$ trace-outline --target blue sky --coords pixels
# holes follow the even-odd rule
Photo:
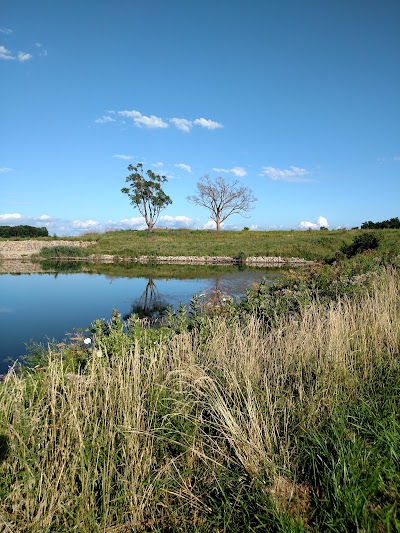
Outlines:
[[[169,178],[164,188],[174,202],[162,214],[159,227],[211,227],[207,210],[187,203],[202,175],[224,176],[250,188],[258,199],[248,218],[233,216],[224,223],[226,229],[241,229],[246,226],[256,229],[317,228],[328,223],[330,228],[357,226],[367,220],[382,220],[400,215],[400,3],[396,0],[273,0],[92,0],[0,0],[0,224],[29,224],[48,227],[50,234],[71,235],[114,228],[143,228],[143,221],[120,190],[125,184],[128,165],[139,163]]]

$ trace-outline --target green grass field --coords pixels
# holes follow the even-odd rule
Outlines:
[[[88,235],[79,238],[93,243],[93,253],[108,254],[130,257],[145,255],[164,256],[237,256],[242,253],[246,256],[270,256],[297,257],[310,260],[323,260],[332,258],[342,246],[351,243],[355,236],[360,234],[362,230],[312,231],[225,231],[183,230],[163,230],[157,229],[152,234],[142,231],[121,231]],[[400,230],[374,230],[373,233],[379,238],[381,250],[400,251]]]
[[[88,250],[95,254],[108,254],[126,258],[145,256],[225,256],[232,257],[267,256],[296,257],[308,260],[324,261],[331,260],[342,247],[351,243],[356,236],[366,234],[366,230],[301,231],[297,230],[279,231],[214,231],[181,229],[181,230],[156,229],[151,235],[146,231],[123,230],[103,233],[96,233],[88,234],[77,237],[63,237],[62,241],[85,241],[92,244]],[[400,230],[383,229],[381,230],[367,230],[379,239],[379,248],[381,252],[400,253]],[[55,248],[59,239],[55,237],[45,237],[37,240],[53,241]]]

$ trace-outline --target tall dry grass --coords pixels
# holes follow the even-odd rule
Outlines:
[[[207,337],[187,332],[174,336],[168,343],[156,342],[144,348],[137,343],[132,350],[122,335],[113,355],[106,352],[100,338],[82,375],[68,373],[61,353],[50,353],[48,366],[28,375],[10,371],[0,386],[0,419],[5,451],[0,466],[0,528],[9,532],[100,531],[212,530],[213,494],[221,493],[227,498],[233,498],[232,509],[253,485],[273,503],[277,485],[286,479],[296,487],[297,455],[296,428],[317,427],[342,403],[357,396],[361,381],[373,380],[380,367],[398,363],[400,340],[400,275],[387,269],[376,274],[368,293],[355,300],[345,299],[325,308],[317,301],[304,308],[296,320],[284,317],[277,327],[268,331],[253,317],[245,323],[210,319]],[[307,515],[310,502],[301,511]]]

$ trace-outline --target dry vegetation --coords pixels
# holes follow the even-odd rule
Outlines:
[[[229,308],[213,316],[203,316],[198,327],[153,332],[134,324],[129,335],[118,320],[95,327],[92,347],[74,346],[50,349],[45,362],[31,372],[10,371],[0,386],[1,459],[0,470],[0,529],[11,532],[239,531],[394,531],[398,528],[400,423],[398,411],[400,336],[400,276],[396,269],[383,267],[369,274],[362,293],[326,302],[316,294],[294,314],[277,316],[272,327],[255,313],[240,316]],[[86,357],[77,365],[77,353]]]

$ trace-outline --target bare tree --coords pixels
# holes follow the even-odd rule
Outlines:
[[[251,204],[256,200],[249,188],[240,185],[238,181],[229,181],[222,177],[211,180],[208,176],[204,176],[197,184],[198,194],[187,197],[189,201],[195,204],[207,208],[211,213],[210,218],[215,222],[217,231],[219,231],[222,223],[230,216],[234,214],[238,214],[243,215],[253,208]]]

